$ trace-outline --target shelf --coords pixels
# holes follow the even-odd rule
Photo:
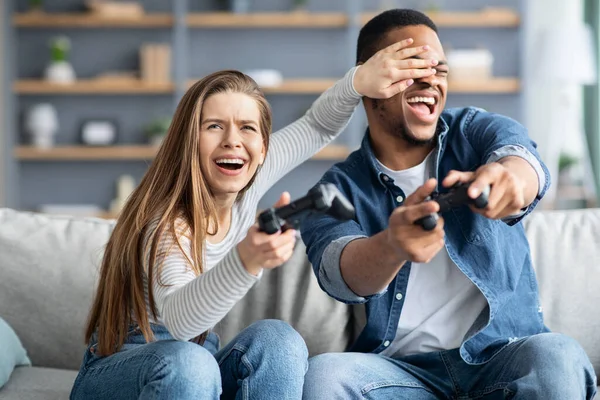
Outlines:
[[[520,89],[520,83],[518,78],[497,77],[488,80],[480,81],[475,80],[469,81],[449,81],[449,92],[454,93],[490,94],[503,94],[518,93]]]
[[[121,146],[94,147],[80,146],[59,146],[48,149],[41,149],[28,146],[20,146],[16,148],[14,155],[17,159],[25,161],[94,161],[117,160],[151,160],[156,154],[158,148],[153,146],[126,146]],[[322,150],[312,158],[316,160],[339,160],[344,159],[349,155],[350,151],[346,146],[330,145]]]
[[[467,28],[474,27],[504,27],[509,28],[519,26],[520,22],[519,14],[509,9],[501,8],[487,8],[480,11],[468,12],[428,12],[427,14],[434,22],[440,28],[444,27],[453,28],[463,27]],[[361,17],[362,24],[366,24],[371,19],[379,13],[364,13]]]
[[[169,27],[173,26],[173,17],[169,14],[158,13],[145,15],[140,18],[129,17],[121,18],[107,18],[85,13],[43,13],[31,12],[17,14],[13,16],[13,23],[16,27],[39,28],[114,28],[118,27],[127,28],[146,28]]]
[[[16,81],[13,86],[13,92],[20,94],[168,94],[174,92],[174,85],[171,83],[148,83],[141,81],[113,82],[100,79],[91,79],[89,80],[80,80],[70,84],[59,84],[46,82],[42,80],[22,80]]]
[[[348,26],[348,16],[344,13],[319,13],[297,12],[278,12],[237,14],[224,12],[209,12],[207,13],[190,13],[187,17],[187,22],[188,26],[196,28],[338,28]]]
[[[318,13],[304,12],[275,12],[239,14],[224,12],[207,12],[205,13],[189,13],[186,18],[187,26],[195,28],[341,28],[349,25],[348,14],[341,12]],[[165,13],[147,14],[140,18],[106,18],[84,13],[35,13],[31,12],[13,15],[13,23],[15,27],[34,28],[140,28],[172,27],[174,23],[173,15]],[[498,8],[488,8],[480,11],[468,12],[429,12],[428,14],[439,27],[517,27],[520,23],[520,18],[518,14],[510,9]],[[360,23],[364,24],[379,13],[363,13],[360,17]]]
[[[482,81],[449,81],[449,92],[454,93],[495,94],[512,93],[516,93],[520,90],[518,78],[504,78],[500,77]],[[284,81],[281,85],[272,87],[263,87],[262,89],[265,94],[320,94],[335,84],[336,79],[290,79]],[[189,82],[190,86],[197,81],[193,80]]]

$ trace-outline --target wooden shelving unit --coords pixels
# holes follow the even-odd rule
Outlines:
[[[497,94],[503,94],[518,93],[520,89],[519,79],[515,78],[506,78],[501,77],[483,81],[455,81],[449,83],[449,92],[454,93]],[[266,87],[262,88],[265,94],[318,94],[323,92],[335,84],[336,79],[292,79],[284,81],[281,85],[274,87]],[[191,85],[197,81],[192,80],[188,83]]]
[[[42,80],[20,80],[15,82],[13,86],[13,92],[20,94],[88,94],[92,95],[101,94],[171,94],[174,90],[174,85],[171,83],[147,83],[141,80],[137,81],[114,82],[100,79],[92,79],[90,80],[80,80],[71,84],[59,84],[46,82]]]
[[[431,12],[427,14],[439,28],[472,28],[479,27],[483,28],[498,27],[512,28],[519,26],[520,22],[519,14],[509,9],[499,8],[487,8],[480,11],[468,12]],[[361,23],[365,24],[379,13],[364,13],[361,17]]]
[[[96,161],[119,160],[123,161],[132,160],[150,160],[155,157],[158,147],[144,145],[140,146],[124,146],[91,147],[83,146],[59,146],[47,149],[41,149],[29,146],[20,146],[15,149],[14,154],[15,158],[24,161]],[[351,150],[344,146],[334,145],[330,145],[322,150],[312,158],[316,160],[340,160],[346,158]]]
[[[140,18],[105,18],[85,13],[44,13],[30,12],[26,13],[16,14],[13,18],[13,23],[16,27],[31,28],[115,28],[158,28],[162,27],[167,28],[173,26],[173,18],[170,14],[164,13],[147,14]]]
[[[319,13],[297,12],[279,12],[236,14],[224,12],[211,12],[207,13],[192,13],[188,15],[187,20],[188,27],[199,28],[338,28],[348,26],[348,16],[344,13]]]
[[[449,81],[448,88],[449,92],[454,93],[485,94],[505,94],[516,93],[520,91],[520,82],[518,78],[504,77],[497,77],[483,81],[479,81],[475,80],[471,81]]]

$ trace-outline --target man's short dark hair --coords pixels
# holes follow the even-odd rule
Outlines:
[[[410,9],[393,9],[383,12],[376,16],[363,26],[359,34],[357,46],[357,63],[364,63],[379,50],[380,42],[387,33],[392,30],[409,26],[424,25],[430,28],[437,33],[437,27],[433,21],[426,15],[418,11]]]

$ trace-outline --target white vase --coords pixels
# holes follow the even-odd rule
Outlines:
[[[74,70],[70,63],[66,61],[60,61],[56,62],[53,62],[46,68],[45,73],[46,80],[50,81],[54,83],[60,83],[65,84],[74,82],[76,78]]]
[[[26,129],[30,136],[31,145],[42,148],[48,148],[53,146],[55,134],[58,128],[58,118],[56,110],[50,103],[41,103],[34,106],[29,110],[25,123]]]

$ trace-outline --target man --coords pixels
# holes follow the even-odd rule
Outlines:
[[[571,338],[550,332],[544,325],[528,243],[520,220],[534,208],[550,184],[550,177],[525,129],[514,120],[475,108],[445,109],[449,68],[433,22],[424,14],[411,10],[389,10],[377,16],[364,26],[358,38],[357,61],[359,65],[383,47],[411,37],[415,46],[430,46],[421,58],[438,60],[435,75],[415,80],[409,88],[389,100],[364,99],[369,126],[360,149],[327,172],[321,181],[334,183],[356,207],[357,215],[354,221],[340,222],[328,216],[311,217],[302,226],[303,239],[321,287],[332,297],[349,304],[365,303],[368,323],[348,353],[319,355],[311,360],[305,383],[304,399],[426,399],[449,398],[591,399],[596,391],[595,373],[583,349]],[[490,184],[489,205],[483,210],[465,206],[444,213],[433,230],[427,231],[413,222],[439,210],[437,202],[424,200],[434,191],[443,192],[458,182],[470,182],[469,197],[476,198]]]

